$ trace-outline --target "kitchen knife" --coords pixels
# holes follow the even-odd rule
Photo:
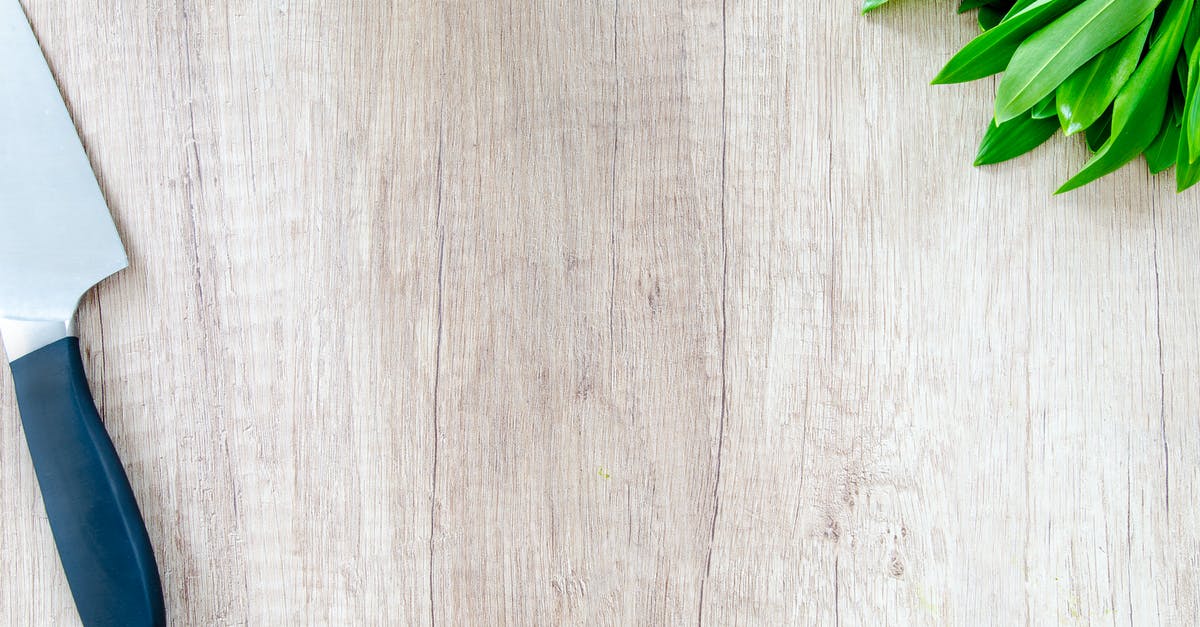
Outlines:
[[[0,0],[0,332],[10,363],[24,431],[56,545],[79,615],[85,625],[130,627],[165,624],[160,580],[148,535],[120,460],[100,419],[88,386],[73,323],[78,300],[95,284],[127,266],[127,257],[75,128],[19,0]]]

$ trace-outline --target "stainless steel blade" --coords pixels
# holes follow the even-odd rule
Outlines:
[[[31,326],[18,321],[50,321],[69,324],[80,297],[95,284],[127,266],[126,254],[74,125],[19,0],[0,0],[0,320],[0,327],[11,360],[14,356],[15,329]]]

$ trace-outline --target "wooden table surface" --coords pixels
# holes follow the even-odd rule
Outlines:
[[[1140,163],[1072,195],[1050,195],[1086,158],[1078,140],[1058,138],[1025,159],[995,168],[970,167],[996,83],[934,88],[927,81],[976,28],[949,3],[902,1],[864,19],[853,0],[515,1],[115,3],[96,0],[23,0],[67,98],[133,261],[84,300],[79,321],[93,388],[150,527],[174,625],[1195,624],[1200,608],[1200,194],[1175,196],[1170,177],[1150,177]],[[0,617],[8,626],[77,623],[49,533],[8,380],[0,390]]]

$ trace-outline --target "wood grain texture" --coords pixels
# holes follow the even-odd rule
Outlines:
[[[995,82],[932,89],[926,80],[975,28],[941,3],[899,2],[863,19],[854,3],[706,0],[695,2],[249,2],[114,5],[93,0],[23,0],[74,114],[134,263],[84,299],[79,322],[96,396],[143,508],[162,571],[172,625],[642,624],[1194,624],[1200,620],[1200,265],[1200,202],[1134,166],[1064,198],[1049,195],[1085,158],[1079,143],[1061,138],[1014,164],[970,168]],[[7,382],[0,389],[0,616],[5,624],[75,624]]]

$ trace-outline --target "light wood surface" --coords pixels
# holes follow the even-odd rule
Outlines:
[[[150,526],[174,625],[1080,624],[1193,625],[1200,619],[1200,195],[1174,196],[1169,177],[1150,178],[1140,164],[1064,198],[1049,195],[1085,158],[1079,142],[1060,138],[1016,163],[981,170],[970,167],[995,83],[933,88],[927,79],[975,31],[950,3],[900,2],[864,19],[853,2],[706,0],[684,3],[615,1],[110,3],[97,0],[23,0],[67,98],[131,254],[133,267],[101,285],[83,303],[79,322],[94,390]],[[77,621],[43,513],[8,380],[0,388],[0,623],[72,625]]]

